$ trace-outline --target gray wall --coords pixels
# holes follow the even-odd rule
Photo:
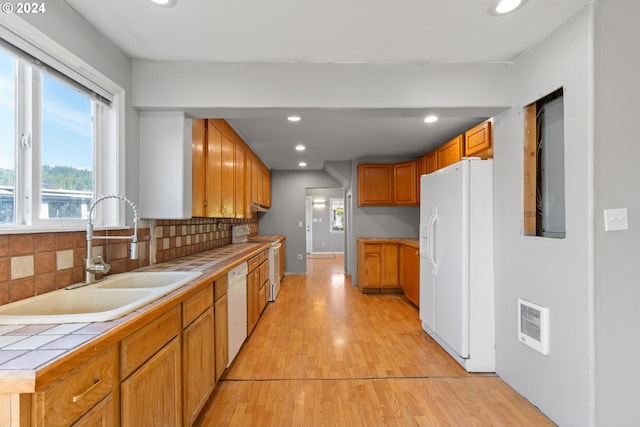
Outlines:
[[[287,171],[273,170],[271,174],[272,207],[268,212],[259,214],[259,228],[260,234],[280,234],[286,236],[285,273],[302,274],[306,273],[306,252],[305,217],[305,197],[307,188],[322,187],[338,187],[338,183],[323,171]],[[302,260],[297,259],[297,254],[302,254]],[[301,228],[298,223],[302,223]]]
[[[640,352],[640,340],[637,333],[640,322],[640,282],[637,269],[640,252],[640,170],[638,163],[640,148],[637,137],[640,93],[640,55],[638,51],[640,6],[639,0],[609,0],[596,3],[595,24],[595,108],[594,191],[595,268],[596,370],[596,417],[598,426],[637,426],[640,422],[640,372],[633,364]],[[603,209],[628,207],[629,231],[604,232]]]
[[[345,232],[333,233],[330,231],[331,221],[330,199],[340,199],[344,200],[344,190],[341,188],[313,188],[306,191],[306,195],[312,197],[312,199],[320,198],[326,201],[325,205],[321,206],[312,206],[312,216],[313,220],[311,225],[312,233],[312,246],[311,251],[320,253],[323,252],[344,252],[345,248]]]
[[[503,379],[561,426],[589,426],[592,418],[593,370],[592,243],[591,185],[592,181],[592,118],[590,114],[592,102],[592,59],[590,6],[586,8],[513,63],[513,108],[495,117],[494,141],[495,145],[494,175],[495,215],[496,371]],[[564,87],[565,137],[566,239],[557,239],[522,236],[523,195],[523,107],[560,87]],[[537,353],[517,340],[517,298],[522,298],[550,308],[550,351],[548,357]]]

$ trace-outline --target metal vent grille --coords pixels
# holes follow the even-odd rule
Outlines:
[[[518,299],[518,340],[524,344],[545,355],[549,354],[549,325],[548,320],[549,312],[548,308],[544,307],[538,305],[522,299]]]

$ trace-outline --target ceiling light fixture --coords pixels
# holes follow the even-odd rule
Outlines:
[[[160,6],[165,7],[170,7],[174,6],[177,2],[177,0],[149,0],[153,3]]]
[[[525,0],[498,0],[494,8],[494,12],[499,15],[503,15],[514,11],[520,7],[525,3]]]
[[[430,115],[426,117],[425,116],[424,122],[427,123],[433,123],[437,121],[438,119],[438,117],[434,115]]]
[[[301,167],[306,167],[307,165],[307,163],[305,162],[300,162],[299,165]]]
[[[300,144],[298,145],[296,145],[295,149],[298,151],[305,151],[306,149],[306,147],[304,145]]]
[[[290,116],[286,118],[291,122],[297,122],[301,120],[301,117],[299,116]]]

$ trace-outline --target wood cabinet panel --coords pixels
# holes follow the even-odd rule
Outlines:
[[[464,143],[464,135],[459,135],[448,142],[444,144],[437,149],[437,168],[440,169],[457,162],[461,160],[463,155]]]
[[[206,135],[207,139],[205,181],[206,195],[205,199],[206,213],[206,217],[223,217],[222,204],[222,131],[216,127],[214,120],[209,120],[207,126]]]
[[[192,215],[195,217],[202,217],[206,216],[206,196],[205,192],[206,168],[206,153],[205,149],[207,145],[206,140],[206,121],[203,119],[194,119],[192,122]]]
[[[393,202],[396,205],[414,205],[418,203],[417,185],[418,179],[418,161],[408,161],[410,162],[397,163],[393,164],[394,181]]]
[[[419,250],[409,246],[400,245],[400,259],[399,263],[400,269],[400,284],[407,299],[417,306],[419,306]]]
[[[377,205],[389,205],[393,204],[393,164],[358,164],[358,206]]]
[[[492,135],[492,120],[488,120],[468,130],[465,134],[465,156],[491,157],[493,156]]]
[[[123,426],[151,427],[162,426],[182,426],[181,366],[181,344],[179,334],[121,384],[121,417]]]
[[[208,309],[212,307],[214,301],[213,294],[213,286],[211,285],[204,288],[191,297],[185,300],[182,304],[182,322],[183,328],[187,326]]]
[[[183,382],[184,426],[191,426],[195,421],[201,410],[207,402],[215,386],[216,381],[215,372],[215,342],[213,301],[212,297],[209,301],[209,308],[183,331],[182,338],[183,345],[182,356]],[[212,290],[212,286],[207,289]]]
[[[231,218],[235,217],[235,169],[234,165],[235,157],[235,147],[231,139],[223,134],[221,155],[222,167],[221,181],[222,185],[222,215],[226,218]]]
[[[34,394],[32,404],[33,410],[33,425],[48,426],[67,426],[73,423],[112,391],[118,382],[117,369],[118,364],[116,347],[110,347],[109,349],[83,363],[76,368],[65,374],[58,380],[48,385]]]
[[[246,177],[246,151],[240,143],[235,143],[234,171],[235,189],[234,193],[235,203],[234,209],[236,217],[246,217],[245,202],[245,197],[246,185],[245,181]]]
[[[111,393],[95,406],[74,424],[73,427],[114,427],[120,424],[115,420],[120,418],[116,416],[116,407],[112,393]]]
[[[129,375],[174,337],[180,334],[181,316],[180,317],[181,306],[177,305],[166,313],[155,319],[133,334],[127,337],[121,341],[121,379],[125,378]]]
[[[398,288],[399,271],[398,266],[398,244],[382,244],[381,251],[381,277],[380,288]]]
[[[248,273],[246,281],[247,285],[247,335],[251,334],[257,323],[260,313],[259,290],[260,292],[260,273],[258,267]]]
[[[437,170],[438,168],[437,151],[434,150],[425,156],[426,160],[426,169],[425,173],[428,174],[433,172]]]
[[[216,299],[214,306],[214,315],[215,319],[214,323],[215,329],[215,377],[217,381],[220,378],[226,368],[229,361],[228,342],[228,297],[226,293]]]

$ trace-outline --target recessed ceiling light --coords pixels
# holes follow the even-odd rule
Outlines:
[[[149,0],[153,3],[160,6],[167,7],[171,7],[175,5],[177,1],[178,0]]]
[[[425,116],[424,122],[427,123],[433,123],[437,121],[438,119],[438,117],[434,115],[430,115],[426,117]]]
[[[306,167],[307,165],[307,163],[305,162],[300,162],[299,165],[301,167]]]
[[[299,116],[291,116],[287,117],[288,120],[292,122],[297,122],[301,120],[301,117]]]
[[[306,147],[304,145],[300,144],[298,145],[296,145],[295,149],[298,151],[305,151],[306,149]]]
[[[499,15],[503,15],[514,11],[524,4],[525,0],[498,0],[494,9],[495,13]]]

